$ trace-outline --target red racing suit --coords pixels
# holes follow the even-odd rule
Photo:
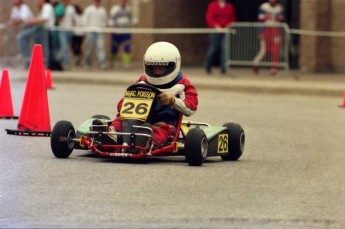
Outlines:
[[[158,88],[163,92],[174,95],[176,100],[175,104],[171,106],[163,106],[158,112],[153,114],[148,121],[152,126],[153,132],[153,137],[158,140],[160,144],[164,144],[167,140],[175,135],[176,131],[176,127],[179,117],[181,113],[186,116],[190,116],[197,110],[198,100],[198,95],[196,89],[189,80],[186,75],[179,73],[176,79],[172,82],[166,85],[156,86]],[[117,132],[122,130],[122,125],[120,117],[120,112],[123,101],[123,97],[118,103],[117,107],[118,113],[115,119],[111,124]],[[149,84],[145,76],[140,76],[136,83],[144,83]]]
[[[280,51],[281,47],[282,39],[282,35],[281,28],[272,26],[269,25],[275,22],[283,22],[284,20],[283,9],[282,5],[278,4],[273,5],[267,2],[261,5],[259,10],[258,17],[258,21],[263,22],[267,24],[267,26],[265,26],[261,32],[261,36],[265,39],[266,49],[266,53],[271,53],[272,62],[275,63],[279,62]]]

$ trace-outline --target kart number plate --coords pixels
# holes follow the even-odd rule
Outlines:
[[[154,92],[146,91],[127,91],[124,98],[120,113],[120,116],[121,120],[124,119],[133,119],[140,120],[145,122],[150,112],[153,101],[154,96],[155,98],[155,94]]]
[[[229,147],[228,140],[228,134],[219,134],[218,137],[218,153],[220,154],[224,153],[228,153],[228,145]]]

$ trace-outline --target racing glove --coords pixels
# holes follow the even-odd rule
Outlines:
[[[163,105],[167,105],[171,106],[175,104],[176,100],[174,95],[162,92],[163,93],[160,93],[157,97],[161,104]]]

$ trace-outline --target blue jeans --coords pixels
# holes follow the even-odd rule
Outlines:
[[[44,57],[46,65],[48,65],[49,57],[49,30],[47,30],[41,26],[24,26],[21,32],[18,34],[17,39],[19,49],[24,59],[25,65],[27,68],[30,65],[32,52],[33,44],[41,44],[43,49]]]
[[[69,46],[70,48],[73,33],[70,31],[59,31],[58,35],[59,37],[59,43],[60,47],[59,49],[58,60],[62,62],[60,63],[66,64],[70,64],[70,63]]]
[[[91,63],[91,56],[95,45],[96,45],[96,51],[98,60],[98,64],[101,65],[105,64],[105,49],[104,34],[102,33],[94,32],[90,32],[86,34],[86,46],[87,44],[86,51],[86,59],[85,61],[87,65],[90,65]]]
[[[225,43],[226,35],[223,33],[210,33],[209,38],[208,43],[209,41],[208,48],[206,58],[206,68],[211,69],[212,65],[213,66],[216,55],[219,51],[220,55],[219,59],[220,61],[220,65],[221,69],[225,71],[226,69],[226,48]]]
[[[111,54],[117,54],[118,50],[119,50],[119,46],[122,44],[124,44],[123,49],[124,53],[129,54],[130,54],[130,48],[131,34],[111,34]]]

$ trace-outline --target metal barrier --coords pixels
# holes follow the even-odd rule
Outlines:
[[[227,50],[227,66],[260,66],[271,67],[271,66],[283,68],[287,70],[289,69],[289,55],[290,33],[288,25],[284,23],[280,23],[270,24],[237,22],[231,28],[217,31],[207,28],[142,28],[120,29],[104,27],[105,28],[80,27],[82,28],[74,27],[70,28],[56,27],[51,29],[60,31],[82,29],[85,31],[94,31],[106,33],[110,33],[114,32],[119,33],[154,34],[198,34],[221,33],[226,33],[227,37],[227,42],[226,46]],[[9,28],[4,24],[0,24],[0,29],[4,46],[4,51],[2,54],[6,62],[7,62],[17,56],[18,50],[16,44],[16,32]]]
[[[286,23],[276,23],[272,24],[256,23],[244,23],[240,22],[234,24],[231,28],[232,33],[227,33],[227,66],[256,66],[284,68],[285,70],[289,70],[289,49],[290,39],[289,28]]]

